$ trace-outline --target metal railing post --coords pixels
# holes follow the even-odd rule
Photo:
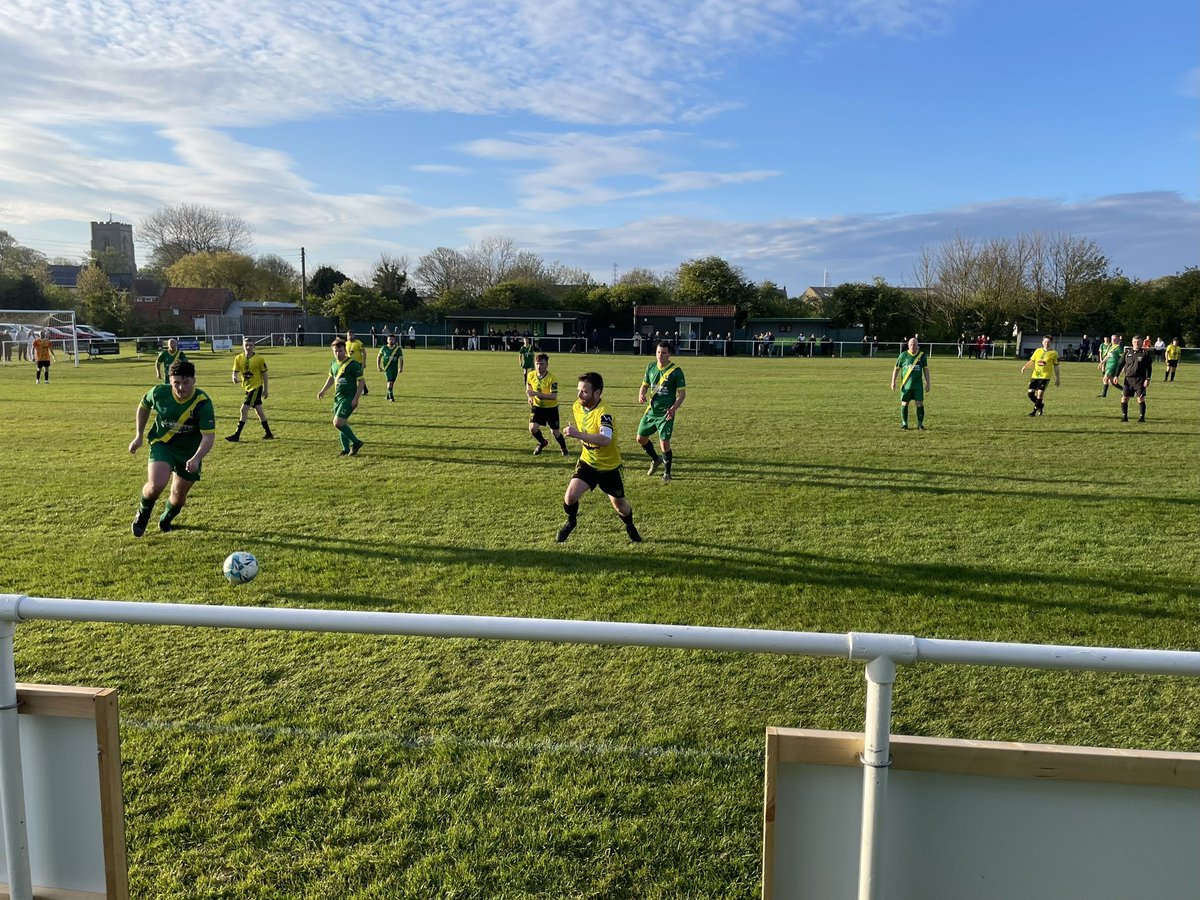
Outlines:
[[[881,862],[884,840],[883,820],[886,810],[888,768],[891,764],[890,745],[890,731],[892,707],[892,688],[896,673],[896,662],[887,656],[878,656],[866,665],[865,676],[867,683],[866,712],[863,753],[860,758],[863,765],[863,791],[861,820],[858,900],[880,900],[883,896],[883,876]]]
[[[0,816],[3,820],[4,844],[7,857],[9,896],[14,900],[33,900],[28,840],[21,752],[19,731],[14,649],[15,620],[17,597],[8,597],[8,618],[0,618]]]

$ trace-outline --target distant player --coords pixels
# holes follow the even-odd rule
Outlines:
[[[1058,353],[1050,348],[1052,337],[1047,335],[1042,338],[1042,347],[1033,351],[1029,361],[1022,367],[1021,372],[1033,367],[1027,391],[1028,397],[1035,407],[1028,415],[1032,417],[1044,414],[1044,394],[1052,373],[1056,388],[1060,386],[1059,363]]]
[[[170,366],[176,362],[188,361],[185,353],[179,349],[177,340],[171,337],[167,342],[167,346],[157,356],[155,361],[156,375],[161,382],[165,384],[169,383],[169,374]]]
[[[518,348],[522,370],[522,384],[527,385],[529,373],[533,370],[535,364],[535,350],[530,339],[526,337]]]
[[[1122,363],[1122,349],[1119,336],[1114,334],[1102,345],[1099,366],[1102,372],[1102,391],[1099,397],[1106,397],[1109,386],[1118,386],[1118,376]]]
[[[900,388],[901,428],[906,431],[909,426],[909,402],[915,403],[917,411],[917,430],[924,430],[925,412],[923,402],[925,393],[932,391],[927,356],[919,347],[918,337],[908,339],[906,349],[902,350],[897,358],[891,378],[891,391],[896,389],[898,376],[901,380]]]
[[[636,439],[651,459],[651,464],[647,474],[652,477],[662,464],[664,472],[662,480],[669,483],[672,479],[673,454],[671,440],[677,411],[684,403],[686,396],[686,382],[682,369],[671,361],[672,346],[669,341],[661,340],[656,345],[656,360],[648,365],[639,389],[638,402],[648,404],[638,426]],[[662,454],[661,459],[653,446],[652,438],[656,433],[659,437]]]
[[[269,426],[263,406],[263,402],[268,396],[268,368],[265,359],[256,352],[254,340],[249,337],[243,337],[243,352],[234,358],[232,372],[232,382],[236,384],[240,382],[245,392],[239,419],[235,432],[224,439],[230,442],[238,442],[248,417],[248,412],[253,409],[264,431],[264,440],[275,438]]]
[[[45,382],[49,384],[51,361],[56,358],[52,343],[48,338],[48,331],[41,331],[31,342],[32,353],[36,368],[35,375],[35,383],[41,383],[43,371],[45,375]]]
[[[1139,405],[1139,415],[1138,422],[1145,422],[1146,410],[1146,392],[1152,379],[1153,351],[1149,344],[1135,335],[1132,339],[1132,346],[1124,351],[1120,375],[1122,379],[1122,393],[1121,406],[1123,423],[1128,421],[1128,401],[1130,397],[1136,397]]]
[[[581,441],[581,454],[564,496],[563,505],[567,520],[557,533],[557,542],[565,542],[576,526],[579,502],[583,495],[598,486],[605,493],[624,524],[631,542],[641,542],[642,538],[634,524],[632,508],[625,498],[621,470],[622,460],[617,441],[614,419],[602,400],[603,378],[598,373],[590,372],[578,377],[577,398],[572,408],[572,421],[563,432],[566,436]]]
[[[331,344],[334,360],[330,366],[328,378],[316,397],[321,400],[330,386],[336,386],[333,401],[333,425],[338,432],[342,448],[341,456],[357,456],[364,444],[348,426],[348,419],[358,405],[365,388],[362,382],[362,365],[348,356],[346,341],[338,337]]]
[[[345,340],[347,353],[350,358],[359,363],[360,367],[365,375],[366,356],[365,349],[363,342],[355,337],[355,333],[351,330],[347,330]],[[366,396],[369,392],[364,377],[361,380],[362,391],[361,392],[362,396]]]
[[[395,334],[388,334],[384,345],[380,348],[377,358],[377,370],[384,372],[387,383],[386,394],[386,400],[394,403],[394,385],[397,378],[404,368],[403,351],[398,338]]]
[[[558,402],[558,383],[556,377],[548,370],[548,354],[538,353],[535,358],[535,368],[526,374],[526,395],[531,409],[529,421],[529,432],[538,445],[533,454],[539,456],[548,445],[541,433],[541,426],[545,425],[550,428],[563,456],[567,456],[568,452],[560,427],[560,418]]]
[[[1164,376],[1164,381],[1174,382],[1178,364],[1182,353],[1182,348],[1180,345],[1179,338],[1174,338],[1171,343],[1165,347],[1165,358],[1167,370]]]
[[[146,482],[142,489],[138,512],[132,524],[132,534],[140,538],[144,533],[157,500],[170,481],[169,498],[159,522],[160,531],[169,532],[193,485],[201,478],[201,461],[211,451],[215,438],[215,417],[213,404],[205,392],[195,387],[195,365],[187,360],[173,363],[168,374],[169,383],[156,385],[145,394],[136,409],[136,436],[127,449],[134,455],[142,443],[151,411],[155,412],[155,420],[149,431],[149,458]]]

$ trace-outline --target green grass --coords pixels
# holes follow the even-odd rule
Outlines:
[[[379,374],[352,425],[366,444],[362,457],[342,460],[321,387],[327,350],[269,350],[271,443],[251,419],[239,446],[219,440],[174,534],[128,535],[146,458],[127,454],[136,403],[152,379],[153,363],[126,357],[55,366],[51,386],[34,386],[31,366],[0,366],[0,487],[10,504],[0,524],[6,569],[0,589],[38,596],[634,621],[835,632],[884,631],[930,637],[1182,649],[1199,646],[1200,367],[1184,366],[1176,384],[1151,386],[1148,424],[1120,424],[1116,396],[1100,401],[1095,367],[1069,363],[1041,418],[1030,419],[1018,363],[934,358],[927,432],[900,432],[889,360],[682,359],[690,389],[676,432],[676,481],[649,479],[633,439],[643,358],[557,355],[550,362],[569,395],[582,368],[602,371],[627,461],[626,486],[646,543],[631,546],[604,498],[589,494],[569,543],[553,543],[572,460],[532,456],[516,354],[409,351],[395,404],[385,403]],[[862,730],[862,666],[841,661],[626,648],[33,622],[17,628],[18,679],[119,688],[132,894],[145,897],[752,897],[758,894],[763,730],[768,725]],[[894,728],[898,733],[1196,751],[1200,742],[1200,692],[1194,680],[921,665],[899,671]],[[241,392],[229,382],[230,357],[199,354],[200,382],[215,398],[221,435],[236,415]],[[263,564],[259,579],[235,590],[220,579],[220,561],[235,548],[253,551]]]

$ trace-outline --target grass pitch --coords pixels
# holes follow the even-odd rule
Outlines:
[[[1066,363],[1043,418],[1030,419],[1019,363],[933,358],[927,432],[901,431],[889,360],[678,359],[687,373],[688,397],[675,432],[675,482],[646,478],[646,459],[633,442],[637,388],[647,357],[553,355],[563,397],[586,368],[602,372],[626,461],[625,482],[645,544],[632,546],[603,496],[586,496],[569,543],[553,542],[574,456],[533,455],[516,354],[408,351],[394,404],[385,402],[382,377],[369,368],[370,393],[351,422],[366,445],[359,458],[340,458],[327,402],[315,399],[327,371],[328,349],[269,349],[271,443],[251,417],[239,445],[224,442],[241,405],[227,355],[196,354],[200,385],[215,398],[219,438],[173,534],[128,534],[147,459],[128,455],[137,401],[153,381],[153,362],[126,357],[56,365],[51,385],[34,385],[31,365],[0,366],[0,487],[11,502],[1,523],[5,590],[38,596],[591,619],[1194,650],[1199,646],[1200,366],[1183,366],[1176,384],[1152,384],[1147,424],[1120,423],[1117,396],[1100,399],[1096,368]],[[132,889],[135,897],[757,897],[764,726],[862,729],[863,669],[843,662],[680,651],[36,622],[17,627],[18,679],[119,688]],[[1200,689],[1189,680],[918,665],[898,673],[894,730],[901,733],[1196,751],[1200,746]],[[231,550],[251,550],[263,566],[256,582],[231,589],[219,569]]]

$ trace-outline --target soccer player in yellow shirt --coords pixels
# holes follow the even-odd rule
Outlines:
[[[264,430],[264,440],[273,439],[274,435],[270,429],[262,403],[268,396],[268,371],[265,359],[256,353],[254,340],[248,336],[243,338],[243,352],[234,358],[232,372],[232,382],[236,384],[240,382],[245,392],[240,412],[240,418],[234,433],[224,438],[229,442],[238,442],[248,417],[249,410],[253,408]]]
[[[539,456],[548,445],[548,441],[541,435],[541,426],[545,425],[550,428],[563,456],[567,456],[568,452],[560,427],[557,378],[548,370],[548,354],[538,353],[535,359],[535,368],[526,374],[526,394],[531,410],[528,429],[538,445],[533,454]]]
[[[1027,393],[1035,408],[1027,415],[1031,417],[1045,414],[1043,397],[1052,373],[1056,387],[1060,386],[1059,365],[1059,357],[1056,351],[1049,348],[1053,338],[1047,334],[1042,340],[1042,347],[1032,352],[1029,362],[1021,368],[1022,373],[1031,366],[1033,367]]]
[[[362,341],[356,338],[355,333],[351,330],[347,330],[345,341],[347,354],[349,358],[359,363],[365,375],[366,367],[366,358],[365,347]],[[361,389],[361,395],[366,396],[369,392],[365,381],[365,377],[360,378]]]
[[[572,422],[563,431],[564,436],[581,441],[581,454],[564,496],[563,507],[568,519],[557,533],[557,542],[565,542],[576,526],[579,501],[584,495],[598,486],[606,494],[625,527],[631,542],[641,542],[642,538],[634,524],[632,508],[625,496],[621,471],[622,460],[617,442],[614,418],[602,400],[603,378],[599,373],[589,372],[578,377],[577,399],[572,408]]]
[[[1174,381],[1177,367],[1182,354],[1182,349],[1179,338],[1174,338],[1171,343],[1165,349],[1165,358],[1167,370],[1164,376],[1164,381]]]

